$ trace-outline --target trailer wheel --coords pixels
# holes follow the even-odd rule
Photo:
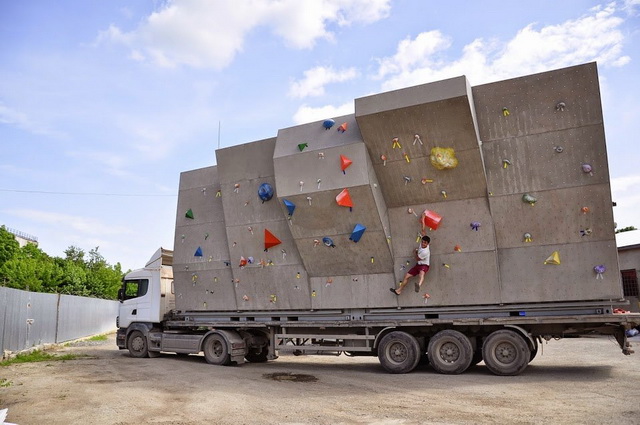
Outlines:
[[[206,338],[203,344],[203,351],[207,363],[217,365],[228,365],[231,363],[228,346],[226,341],[220,334],[212,334]]]
[[[413,370],[417,365],[420,359],[421,351],[419,344],[416,338],[409,334],[399,331],[393,331],[384,336],[381,340],[378,349],[378,357],[380,362],[384,369],[391,373],[407,373]]]
[[[267,362],[268,351],[268,347],[262,347],[258,349],[250,349],[248,353],[244,356],[246,360],[252,363],[260,363]]]
[[[511,330],[503,329],[492,333],[485,339],[482,350],[484,362],[489,370],[496,375],[507,376],[512,376],[520,374],[527,366],[531,357],[531,352],[526,341],[516,332]]]
[[[127,342],[127,347],[129,352],[132,357],[138,358],[142,358],[149,357],[149,355],[146,336],[144,336],[142,332],[136,330],[131,332]]]
[[[437,372],[445,374],[459,374],[463,372],[470,366],[473,356],[473,348],[469,339],[463,334],[454,330],[444,330],[439,332],[431,338],[428,348],[428,354],[431,365]]]
[[[533,361],[533,360],[536,356],[538,352],[539,346],[537,338],[533,338],[533,348],[531,349],[531,353],[530,357],[529,362]]]

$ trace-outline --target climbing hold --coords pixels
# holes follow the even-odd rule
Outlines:
[[[380,157],[383,162],[383,166],[386,166],[387,156],[383,154]]]
[[[421,184],[425,185],[427,183],[433,183],[433,179],[422,178],[421,180]]]
[[[532,242],[532,237],[531,233],[527,233],[529,232],[525,233],[524,232],[523,239],[524,237],[524,242]]]
[[[566,107],[566,106],[565,102],[561,101],[562,102],[557,103],[556,108],[555,106],[556,111],[564,111]]]
[[[190,209],[186,212],[185,217],[190,219],[194,219],[194,215],[192,210]]]
[[[346,132],[348,126],[349,125],[345,122],[338,127],[337,131],[341,132],[342,133]]]
[[[454,247],[454,251],[457,252],[462,252],[461,246],[459,245],[455,245]]]
[[[301,278],[301,276],[300,272],[297,272],[296,274],[296,278],[299,279]]]
[[[330,286],[333,282],[333,279],[331,278],[327,278],[325,286],[326,287]]]
[[[295,208],[295,204],[292,202],[285,199],[283,199],[283,202],[286,207],[287,208],[289,217],[290,217],[293,215]]]
[[[247,265],[247,259],[245,257],[241,256],[240,258],[239,267],[241,267],[241,268]]]
[[[408,176],[404,176],[403,179],[404,179],[405,185],[406,185],[412,181],[412,177]]]
[[[308,202],[309,206],[311,206],[312,197],[311,196],[307,196],[306,199]]]
[[[589,213],[590,211],[589,207],[585,207],[587,206],[583,207],[582,206],[581,211],[584,215],[585,214]]]
[[[423,143],[418,134],[415,134],[414,137],[413,145],[415,145],[417,141],[418,143],[419,141],[420,145],[423,145]]]
[[[352,160],[347,157],[343,155],[340,155],[341,167],[343,174],[346,174],[346,168],[347,168],[352,164]]]
[[[322,152],[318,152],[318,159],[323,159],[325,158],[325,154]]]
[[[374,256],[370,257],[370,260],[373,265],[374,263],[374,257],[372,257]]]
[[[194,285],[196,284],[198,279],[198,275],[196,273],[192,273],[192,281]]]
[[[511,166],[511,164],[510,160],[506,159],[503,159],[502,164],[503,162],[503,168],[507,169],[510,164]]]
[[[593,170],[591,165],[586,163],[582,164],[582,171],[585,173],[591,175],[589,176],[593,176]]]
[[[397,149],[395,148],[401,149],[401,146],[399,142],[399,138],[398,137],[394,137],[392,140],[392,149]]]
[[[426,304],[428,303],[428,299],[432,297],[427,293],[426,292],[423,296],[424,302]]]
[[[216,197],[221,197],[221,189],[218,189],[216,193]]]
[[[332,119],[327,119],[323,121],[323,127],[327,130],[331,128],[335,125],[335,121]]]
[[[590,228],[585,228],[587,229],[580,230],[581,237],[582,236],[590,236],[592,232],[592,229]]]
[[[301,153],[307,146],[308,148],[308,143],[306,142],[302,143],[301,143],[297,145],[299,150],[300,150]]]
[[[444,190],[443,190],[440,192],[444,199],[448,198],[447,197],[447,192]]]
[[[416,217],[418,217],[418,216],[412,208],[408,208],[407,211],[408,214],[412,214]]]
[[[456,168],[458,164],[458,161],[456,157],[455,150],[452,148],[445,148],[435,147],[431,149],[430,157],[430,161],[433,166],[438,170],[451,169]]]
[[[406,152],[402,154],[404,155],[403,156],[407,163],[410,163],[410,159],[408,154]]]
[[[181,236],[181,243],[183,243],[185,239],[185,235],[183,233]]]
[[[442,265],[446,268],[450,269],[450,265],[449,264],[443,263]]]
[[[481,223],[477,221],[473,221],[475,222],[471,222],[470,225],[472,230],[478,231],[478,230],[481,225]]]
[[[234,184],[234,191],[236,194],[239,193],[240,184],[239,183],[235,183],[237,184]]]
[[[565,149],[561,146],[558,146],[554,147],[555,152],[558,153],[562,153],[564,150]]]
[[[259,187],[258,191],[258,195],[259,197],[262,201],[263,202],[271,200],[274,194],[274,190],[272,186],[268,183],[262,183]]]
[[[300,191],[301,192],[303,191],[304,181],[300,181],[299,183]]]
[[[344,188],[336,197],[336,201],[339,206],[348,207],[349,207],[351,212],[353,206],[353,202],[350,196],[349,192],[347,188]]]
[[[544,264],[560,265],[561,263],[559,253],[558,251],[554,251],[544,262]]]
[[[247,259],[247,263],[249,264],[253,264],[254,260],[255,259],[251,256],[250,255]]]
[[[315,238],[313,242],[314,244],[314,248],[318,246],[319,246],[320,242],[320,240],[316,239]]]
[[[318,180],[317,178],[317,189],[320,189],[321,181],[323,181],[319,178]]]
[[[195,252],[194,255],[194,256],[201,257],[203,256],[203,253],[201,247],[198,247]]]
[[[507,107],[503,107],[502,110],[503,116],[505,116],[505,117],[510,115],[509,109]]]
[[[203,194],[204,195],[206,195],[206,187],[204,188],[202,188],[201,191]]]
[[[207,240],[209,236],[209,233],[205,233],[204,240]]]
[[[253,235],[253,229],[250,225],[248,228],[247,226],[247,230]]]
[[[285,249],[281,249],[282,257],[283,260],[287,259],[286,258],[287,253]]]
[[[333,241],[330,237],[323,237],[322,241],[324,245],[328,247],[334,248],[336,247]]]
[[[264,250],[265,252],[270,248],[274,246],[278,245],[282,242],[279,239],[268,230],[264,228]]]
[[[596,274],[596,279],[603,279],[603,274],[606,270],[606,267],[603,265],[598,265],[594,267],[594,271],[597,275]]]
[[[313,290],[311,295],[312,297],[316,297],[317,295],[316,291],[314,290]]]
[[[349,239],[355,243],[357,243],[361,238],[366,229],[366,227],[365,226],[360,224],[356,224]]]
[[[269,302],[275,304],[277,301],[277,296],[273,294],[272,293],[269,297]]]
[[[442,220],[442,216],[434,212],[429,210],[425,210],[422,215],[422,220],[425,226],[426,226],[433,230],[436,230],[440,224]]]
[[[528,203],[532,206],[534,206],[537,201],[537,198],[527,193],[525,193],[522,198],[523,202]]]
[[[244,294],[242,298],[244,302],[249,301],[249,297],[245,294],[245,296]]]

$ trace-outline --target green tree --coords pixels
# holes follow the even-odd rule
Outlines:
[[[20,249],[19,243],[15,239],[14,235],[6,230],[4,225],[0,227],[0,266],[7,261],[13,258]]]

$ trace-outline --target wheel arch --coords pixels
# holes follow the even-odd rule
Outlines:
[[[216,334],[221,336],[225,341],[229,348],[230,353],[235,349],[241,348],[246,346],[245,342],[238,332],[230,330],[220,329],[215,329],[209,331],[202,336],[199,343],[199,350],[202,351],[204,342],[210,335]]]
[[[505,325],[504,328],[514,330],[523,337],[529,347],[529,348],[532,352],[537,347],[535,342],[532,336],[523,328],[519,326],[515,325]]]

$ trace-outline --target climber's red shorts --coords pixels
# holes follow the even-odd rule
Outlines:
[[[425,273],[429,271],[429,265],[416,264],[415,266],[411,268],[408,272],[411,276],[415,276],[419,274],[421,272],[419,271],[424,271]]]

